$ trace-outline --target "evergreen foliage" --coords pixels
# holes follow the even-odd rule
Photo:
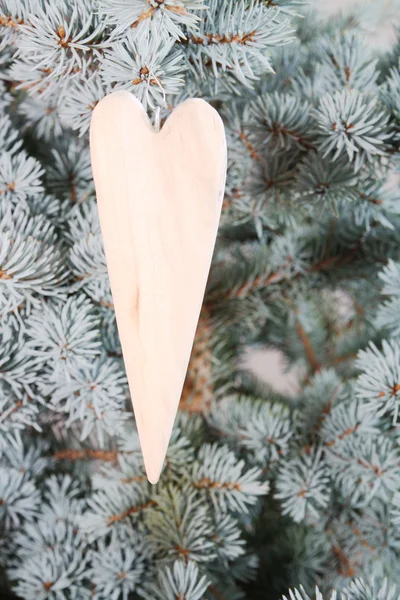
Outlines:
[[[390,19],[400,9],[399,2],[373,2],[324,22],[310,3],[295,0],[0,0],[0,536],[1,594],[31,600],[201,600],[398,600],[400,596],[400,322],[400,201],[398,184],[400,135],[400,40],[387,54],[371,49],[366,33],[380,19]],[[162,122],[184,98],[199,96],[212,103],[224,119],[228,141],[228,175],[220,231],[185,386],[162,477],[155,487],[146,481],[117,332],[97,212],[88,147],[88,131],[92,109],[105,93],[124,88],[140,98],[152,117],[160,107]],[[286,394],[258,381],[242,364],[247,346],[275,348],[299,374],[299,387]]]

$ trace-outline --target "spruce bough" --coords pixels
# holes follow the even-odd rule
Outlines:
[[[1,595],[31,600],[120,599],[217,600],[398,600],[400,596],[400,455],[399,440],[400,374],[400,204],[398,180],[400,133],[400,43],[385,53],[372,50],[366,36],[367,23],[390,16],[396,1],[378,11],[375,1],[325,22],[301,0],[80,0],[0,0],[0,521]],[[150,487],[144,473],[112,305],[88,153],[88,129],[92,110],[105,93],[123,88],[138,96],[150,113],[160,105],[162,121],[186,97],[202,97],[214,105],[223,117],[228,137],[228,175],[220,231],[179,411],[161,481]],[[274,347],[299,374],[299,387],[286,394],[258,381],[243,365],[243,351],[248,347]]]

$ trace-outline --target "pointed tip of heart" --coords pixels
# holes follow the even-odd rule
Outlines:
[[[147,419],[144,423],[140,418],[137,421],[137,426],[147,478],[150,483],[154,485],[158,482],[162,471],[175,418],[176,409],[169,414],[163,414],[163,418],[153,413],[146,415]]]
[[[157,471],[153,469],[149,470],[146,467],[146,472],[147,478],[150,484],[154,485],[158,483],[160,476],[161,470],[157,470]]]
[[[143,455],[146,473],[147,478],[149,482],[153,485],[157,484],[159,480],[163,466],[166,454],[165,450],[160,448],[155,450],[154,447],[149,454],[143,450]]]

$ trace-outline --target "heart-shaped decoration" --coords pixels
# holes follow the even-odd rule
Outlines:
[[[127,91],[117,91],[103,98],[93,111],[90,132],[91,159],[107,265],[122,350],[147,475],[151,484],[158,481],[166,453],[184,382],[211,263],[221,211],[226,175],[226,143],[223,124],[217,112],[205,101],[198,99],[187,100],[176,108],[159,132],[155,131],[141,103]]]

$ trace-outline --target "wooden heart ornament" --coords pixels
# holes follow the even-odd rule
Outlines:
[[[156,132],[140,102],[127,91],[117,91],[103,98],[93,111],[90,132],[90,151],[102,234],[117,323],[135,416],[148,479],[152,484],[158,481],[166,453],[184,382],[204,294],[216,238],[224,191],[226,172],[226,143],[223,124],[217,112],[202,99],[187,100],[175,109],[160,131]]]

